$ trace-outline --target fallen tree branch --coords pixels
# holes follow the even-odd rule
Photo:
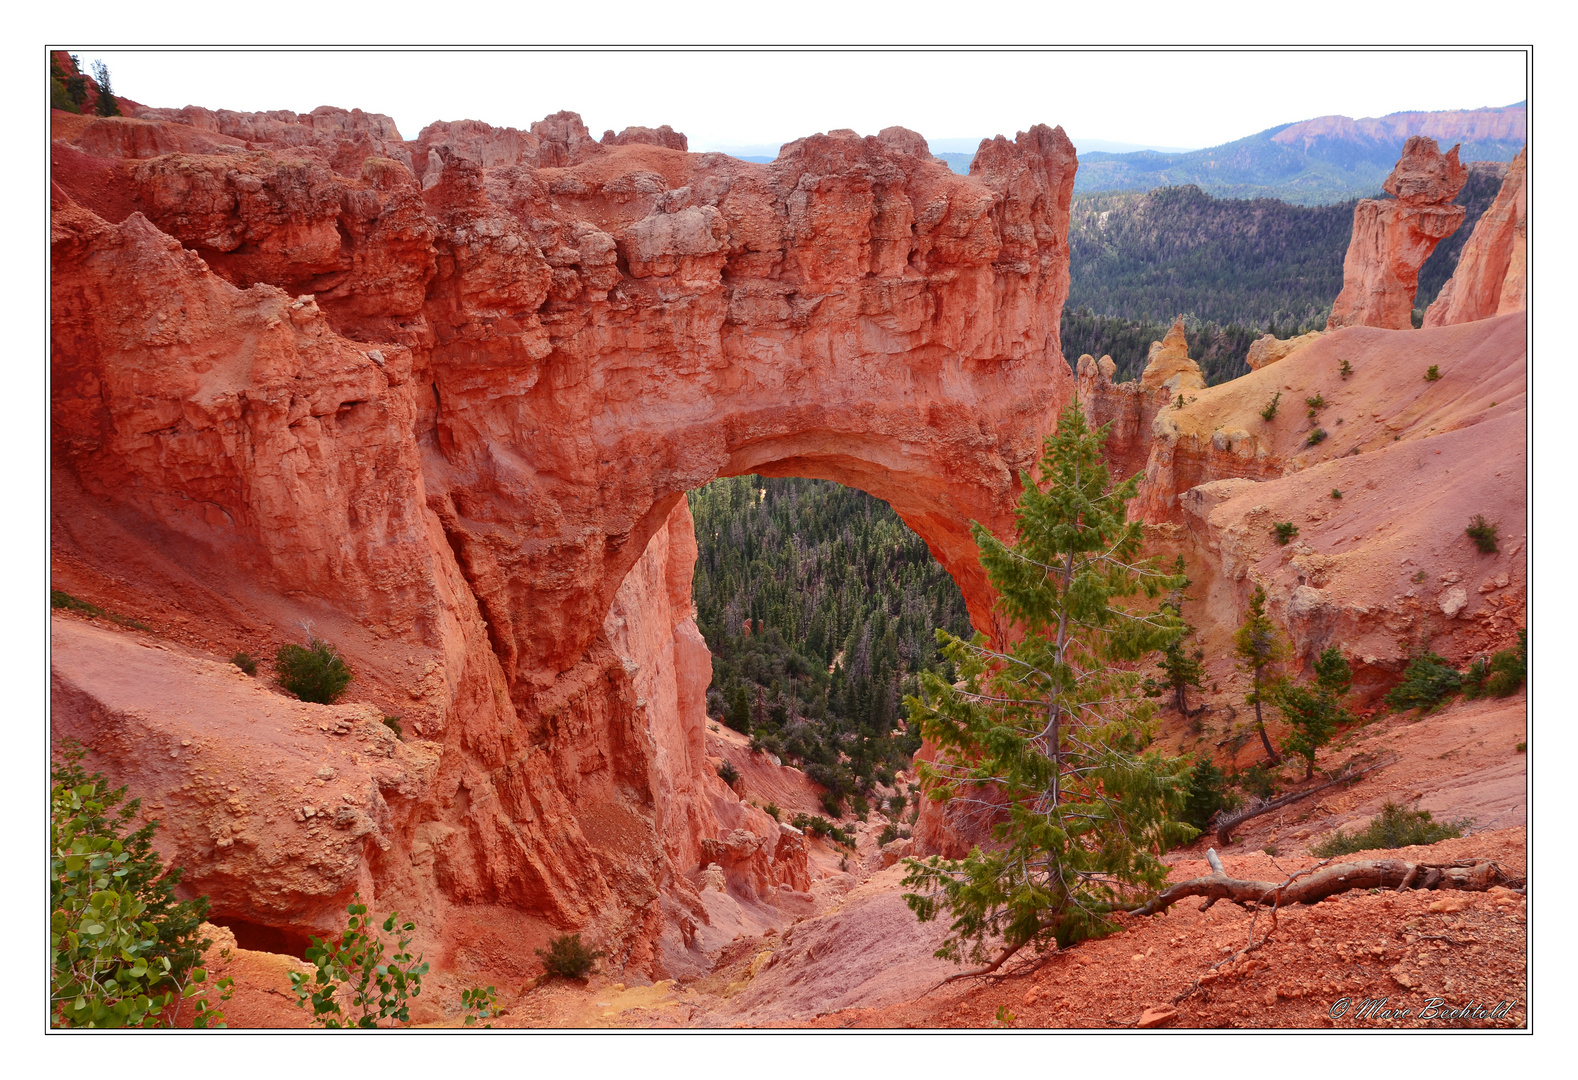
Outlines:
[[[1523,879],[1508,875],[1495,861],[1466,859],[1447,864],[1413,863],[1399,858],[1342,863],[1313,873],[1304,870],[1293,876],[1311,875],[1295,885],[1293,877],[1282,883],[1235,879],[1216,874],[1180,882],[1166,888],[1148,903],[1129,911],[1135,915],[1150,915],[1165,910],[1185,897],[1196,896],[1230,900],[1245,906],[1260,903],[1274,893],[1280,905],[1313,904],[1328,896],[1354,889],[1391,888],[1409,882],[1414,888],[1483,891],[1497,885],[1521,886]]]
[[[1376,762],[1361,769],[1350,769],[1335,777],[1310,789],[1285,795],[1260,805],[1220,819],[1215,826],[1217,841],[1225,846],[1230,843],[1232,830],[1246,821],[1303,800],[1332,787],[1353,781],[1370,772],[1395,762],[1399,757],[1395,755],[1383,761]]]

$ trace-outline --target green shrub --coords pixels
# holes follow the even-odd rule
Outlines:
[[[290,644],[281,647],[276,658],[275,665],[280,685],[304,701],[326,704],[331,704],[339,698],[353,678],[352,673],[331,644],[312,636],[307,647]]]
[[[1526,630],[1519,630],[1517,644],[1509,649],[1498,651],[1489,658],[1477,658],[1463,677],[1462,689],[1465,698],[1472,700],[1481,696],[1507,697],[1516,692],[1526,679]]]
[[[1339,370],[1340,375],[1344,380],[1353,374],[1353,369],[1349,361],[1341,358]]]
[[[398,912],[391,912],[381,924],[383,932],[397,934],[395,951],[385,959],[386,948],[357,893],[346,909],[349,916],[346,931],[325,940],[312,936],[305,958],[316,969],[311,977],[297,970],[288,973],[298,1007],[311,1007],[313,1024],[329,1029],[394,1027],[396,1022],[409,1023],[409,999],[420,995],[422,978],[430,967],[420,956],[413,956],[408,950],[416,928],[414,922],[399,922]]]
[[[1191,771],[1187,799],[1180,819],[1202,832],[1207,830],[1212,819],[1219,811],[1234,809],[1243,802],[1241,798],[1228,789],[1226,774],[1212,762],[1209,756],[1201,756],[1196,761]]]
[[[592,974],[596,959],[606,956],[604,951],[594,950],[583,944],[579,932],[552,939],[548,950],[536,949],[536,955],[543,960],[547,976],[581,980]]]
[[[775,821],[779,821],[782,813],[781,808],[774,802],[769,802],[765,808],[765,812]]]
[[[1527,745],[1526,741],[1520,741],[1515,746],[1515,751],[1519,753],[1525,753],[1527,750]]]
[[[861,821],[865,821],[870,812],[870,804],[864,795],[858,793],[850,797],[851,814]]]
[[[1316,395],[1306,398],[1305,401],[1308,408],[1307,416],[1312,419],[1316,416],[1319,411],[1325,407],[1327,403],[1324,401],[1323,394],[1318,392]]]
[[[1457,692],[1462,684],[1462,676],[1441,657],[1433,653],[1426,653],[1411,660],[1399,685],[1387,694],[1384,700],[1392,707],[1401,710],[1415,708],[1430,709]]]
[[[232,657],[230,662],[249,676],[255,676],[257,671],[257,660],[244,651],[237,651]]]
[[[1274,524],[1273,530],[1277,544],[1284,546],[1299,534],[1299,529],[1291,522],[1279,522]]]
[[[1235,774],[1232,778],[1233,784],[1242,790],[1262,800],[1269,800],[1278,793],[1281,778],[1278,772],[1262,763],[1257,763]]]
[[[888,798],[887,803],[889,816],[896,818],[903,813],[909,801],[906,796],[900,793],[896,793]]]
[[[385,715],[382,719],[382,723],[393,732],[399,741],[404,741],[403,728],[400,722],[401,718],[399,715],[392,716]]]
[[[740,774],[738,770],[731,761],[726,760],[717,768],[717,774],[724,782],[732,787],[739,780]]]
[[[1498,526],[1487,522],[1482,514],[1476,514],[1465,532],[1474,542],[1480,553],[1485,554],[1493,554],[1498,552]]]
[[[1279,389],[1261,410],[1260,414],[1264,420],[1269,422],[1274,419],[1277,413],[1281,392]]]
[[[1306,440],[1305,447],[1311,447],[1315,446],[1327,439],[1327,433],[1323,428],[1317,427],[1311,431]]]
[[[479,1021],[487,1021],[500,1015],[500,1011],[497,1007],[497,992],[495,987],[491,985],[485,988],[472,988],[462,992],[461,1003],[466,1012],[463,1022],[467,1027]],[[483,1023],[483,1028],[491,1028],[491,1023]]]
[[[1438,369],[1438,365],[1431,365],[1428,369],[1424,379],[1427,381],[1436,381],[1440,379],[1441,375]]]
[[[1364,830],[1349,834],[1340,829],[1309,849],[1318,858],[1328,858],[1368,850],[1390,849],[1407,846],[1432,844],[1444,840],[1460,837],[1472,823],[1468,818],[1446,824],[1434,822],[1430,811],[1412,810],[1389,801]]]
[[[837,792],[830,790],[822,794],[820,801],[825,812],[832,817],[840,817],[843,813],[843,801]]]
[[[878,847],[883,846],[901,837],[901,833],[897,824],[891,822],[884,827],[879,835],[878,842]]]
[[[207,896],[179,902],[174,895],[183,870],[164,868],[151,842],[159,823],[151,821],[134,831],[124,832],[138,815],[140,800],[125,801],[126,787],[111,790],[101,773],[87,775],[79,763],[86,751],[69,738],[61,745],[64,762],[51,764],[50,879],[49,947],[51,966],[49,1009],[51,1026],[102,1028],[176,1026],[187,1000],[193,1003],[193,1027],[225,1027],[223,1014],[209,1004],[204,989],[208,973],[198,965],[210,941],[198,935],[209,908]],[[234,990],[228,977],[214,984],[226,1001]]]
[[[1334,488],[1331,492],[1331,498],[1339,500],[1344,496],[1341,490]]]
[[[816,837],[825,837],[845,846],[853,846],[852,839],[846,831],[822,817],[800,813],[792,820],[792,825],[803,832]]]

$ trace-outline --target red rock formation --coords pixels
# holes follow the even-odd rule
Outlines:
[[[1491,207],[1482,215],[1461,253],[1454,273],[1425,314],[1424,327],[1435,327],[1493,317],[1526,308],[1527,238],[1526,146],[1515,158]]]
[[[1410,329],[1419,269],[1440,241],[1456,230],[1467,211],[1451,202],[1467,180],[1467,169],[1458,162],[1457,146],[1442,156],[1433,138],[1410,136],[1397,165],[1382,186],[1395,200],[1362,200],[1356,205],[1353,230],[1344,266],[1344,285],[1328,318],[1327,329],[1361,325],[1397,329]]]
[[[610,129],[606,130],[600,142],[603,146],[641,144],[661,146],[671,149],[682,151],[688,151],[688,140],[683,133],[675,132],[669,125],[665,124],[655,129],[638,126],[627,127],[617,135]]]
[[[793,838],[710,776],[696,742],[707,658],[684,604],[691,540],[682,493],[718,476],[751,472],[833,478],[887,499],[960,582],[978,626],[995,625],[967,522],[1009,533],[1017,481],[1074,384],[1056,341],[1067,286],[1067,214],[1076,162],[1067,137],[1046,127],[984,143],[969,178],[952,175],[906,130],[810,136],[764,166],[642,142],[600,146],[572,113],[548,118],[526,134],[453,124],[408,143],[374,113],[229,114],[190,109],[142,120],[149,135],[59,146],[52,264],[53,422],[58,491],[56,565],[100,589],[124,588],[126,564],[206,612],[199,641],[297,638],[292,621],[310,612],[352,658],[362,692],[438,748],[438,767],[388,828],[389,850],[349,849],[330,880],[204,875],[216,912],[276,927],[320,926],[356,886],[437,918],[448,905],[495,905],[589,932],[623,963],[654,971],[661,924],[698,911],[687,876],[717,855],[752,892],[804,888]],[[103,749],[94,763],[137,785],[157,782],[133,753],[117,753],[111,710],[84,705],[76,732]],[[273,798],[275,781],[245,768],[257,725],[227,730],[232,762],[215,777],[244,801]],[[56,677],[81,686],[90,660],[61,652]],[[194,134],[248,144],[204,155]],[[100,158],[165,145],[183,150],[145,158]],[[272,891],[266,911],[247,898],[246,888]]]

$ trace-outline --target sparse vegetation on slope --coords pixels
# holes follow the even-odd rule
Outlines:
[[[1309,848],[1313,854],[1323,859],[1368,850],[1392,849],[1405,846],[1433,844],[1443,840],[1460,837],[1471,822],[1465,820],[1453,822],[1435,822],[1430,811],[1411,809],[1389,801],[1365,829],[1349,834],[1338,828],[1331,836]]]

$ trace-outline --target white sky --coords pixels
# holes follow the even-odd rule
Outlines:
[[[780,143],[815,132],[848,127],[867,135],[896,123],[934,139],[1008,135],[1038,122],[1062,125],[1071,136],[1176,147],[1201,147],[1227,142],[1275,125],[1324,115],[1375,116],[1399,110],[1435,110],[1509,105],[1526,97],[1524,51],[1029,51],[683,52],[329,51],[139,51],[75,48],[85,68],[96,57],[109,64],[116,91],[151,106],[307,111],[326,104],[390,114],[408,139],[431,121],[470,118],[519,129],[561,108],[579,112],[596,138],[607,128],[668,123],[689,136],[692,150]]]

